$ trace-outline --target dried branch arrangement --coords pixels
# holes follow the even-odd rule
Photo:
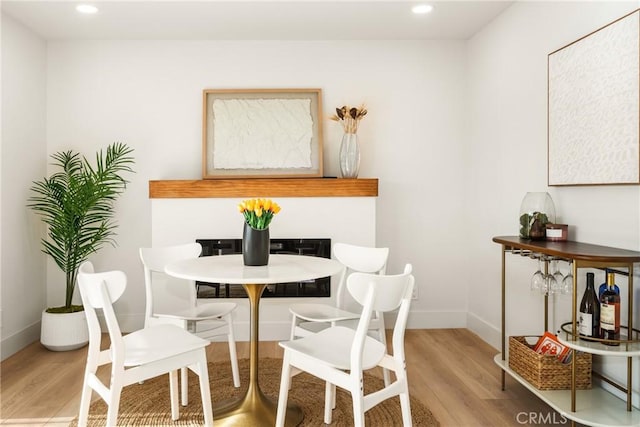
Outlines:
[[[346,105],[336,109],[336,114],[329,118],[332,120],[337,121],[341,123],[346,134],[347,133],[357,133],[359,121],[368,113],[363,104],[359,108],[353,107],[346,106]]]

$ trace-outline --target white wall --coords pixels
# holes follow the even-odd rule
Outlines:
[[[638,2],[517,2],[468,42],[468,169],[466,201],[466,233],[469,239],[467,271],[469,310],[469,327],[498,349],[500,345],[500,246],[490,240],[495,235],[518,235],[519,206],[527,191],[548,191],[553,197],[559,222],[570,224],[570,239],[640,251],[640,188],[636,186],[547,187],[547,149],[546,145],[547,95],[547,54],[638,8]],[[536,268],[536,262],[512,255],[507,257],[507,335],[538,334],[542,332],[542,297],[529,292],[529,281]],[[571,318],[571,307],[569,298],[560,297],[549,327],[554,331]],[[583,292],[586,271],[581,269],[579,295]],[[596,271],[596,283],[601,283],[605,277],[602,271]],[[635,284],[640,283],[640,275],[636,267]],[[638,293],[633,304],[639,308],[640,299]],[[640,316],[635,316],[634,325],[638,325]]]
[[[27,76],[36,75],[20,93],[47,100],[45,113],[34,99],[3,96],[2,191],[2,307],[16,306],[6,295],[21,295],[20,274],[37,274],[23,262],[8,273],[6,248],[20,246],[19,228],[8,226],[8,203],[32,225],[21,232],[31,234],[23,249],[37,253],[39,223],[23,209],[30,181],[42,176],[47,154],[72,147],[92,156],[94,151],[117,139],[136,148],[137,173],[117,207],[119,225],[118,248],[106,248],[93,259],[98,268],[122,268],[135,286],[143,280],[136,249],[151,243],[150,206],[147,191],[148,179],[199,179],[201,163],[201,90],[207,88],[322,87],[325,118],[339,105],[366,103],[369,111],[359,130],[362,153],[361,177],[380,177],[380,196],[377,201],[376,244],[392,247],[389,271],[398,271],[405,262],[413,262],[420,299],[414,302],[410,321],[414,326],[445,327],[468,326],[498,347],[500,320],[500,247],[490,237],[516,234],[520,201],[527,191],[550,191],[556,204],[560,221],[571,224],[573,239],[633,249],[640,248],[640,189],[636,186],[546,188],[546,54],[637,7],[637,2],[517,2],[467,43],[451,41],[321,41],[315,42],[263,41],[61,41],[49,42],[43,57],[44,43],[10,21],[8,29],[3,16],[3,89],[8,73],[19,75],[23,62],[40,58]],[[532,301],[527,282],[535,267],[524,260],[510,260],[509,277],[519,281],[510,292],[511,333],[539,332],[540,297]],[[13,122],[23,131],[43,132],[46,114],[46,147],[9,146],[5,128],[8,106],[19,118]],[[325,175],[338,175],[337,156],[341,130],[336,123],[325,121]],[[47,301],[39,306],[61,304],[63,276],[50,261],[47,265]],[[21,48],[18,60],[7,61],[5,33],[34,41],[35,46]],[[142,313],[143,302],[137,297],[118,302],[117,311],[130,316]],[[23,164],[9,160],[7,150],[42,154]],[[12,318],[23,329],[37,322],[36,316],[24,320],[22,311]],[[2,341],[8,336],[7,315],[3,313]],[[11,178],[12,196],[6,195],[7,176]],[[46,62],[46,91],[40,80]],[[450,298],[433,298],[445,288]],[[24,182],[13,177],[28,174]],[[28,100],[29,111],[20,103]]]
[[[547,85],[547,54],[637,8],[637,3],[571,2],[524,2],[514,4],[468,43],[469,183],[466,201],[467,233],[470,237],[469,268],[469,314],[500,331],[500,246],[490,240],[495,235],[518,235],[519,204],[527,191],[549,191],[554,201],[559,222],[570,224],[570,239],[636,250],[640,250],[640,187],[634,186],[547,187],[546,115]],[[516,305],[520,321],[512,325],[515,330],[534,329],[539,326],[531,321],[538,309],[537,305],[517,303],[529,299],[528,280],[536,268],[535,263],[522,262],[523,275],[516,268],[521,264],[515,259],[509,259],[516,264],[514,276],[521,286],[511,289],[512,300]],[[487,340],[496,344],[493,336],[484,335]]]
[[[1,355],[2,359],[37,339],[40,332],[40,316],[45,304],[45,262],[38,243],[43,231],[40,221],[26,209],[26,202],[31,181],[44,175],[46,170],[46,136],[45,132],[46,116],[46,43],[30,31],[2,13],[1,43],[2,57],[2,133],[0,165],[0,199],[1,217],[0,238],[1,310],[0,315],[2,326],[0,338]]]
[[[376,223],[377,245],[392,247],[389,272],[399,271],[406,262],[413,263],[421,298],[414,304],[413,321],[435,319],[426,326],[463,326],[467,307],[465,278],[448,274],[458,263],[452,256],[466,239],[461,229],[464,176],[460,171],[463,148],[465,47],[463,42],[371,41],[309,42],[264,41],[232,42],[188,41],[89,41],[73,42],[51,41],[48,47],[47,100],[47,151],[73,148],[89,154],[115,140],[123,141],[135,148],[136,174],[116,209],[119,223],[118,249],[107,248],[94,258],[97,269],[114,268],[124,269],[134,286],[142,286],[142,271],[137,253],[138,247],[151,245],[151,214],[147,183],[151,179],[197,179],[201,177],[201,96],[204,88],[321,88],[323,92],[323,116],[327,119],[338,105],[366,103],[369,113],[359,128],[362,156],[361,177],[378,177],[380,181]],[[342,132],[338,124],[326,119],[324,126],[325,175],[338,175],[337,154]],[[143,313],[143,300],[139,295],[117,302],[116,311],[129,316]],[[62,276],[51,263],[48,270],[49,297],[48,304],[56,304],[62,297],[57,288]],[[457,298],[436,301],[430,297],[445,285]],[[234,231],[237,238],[242,234],[239,227]]]

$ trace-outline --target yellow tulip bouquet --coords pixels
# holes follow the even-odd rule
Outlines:
[[[246,222],[248,225],[255,229],[262,230],[268,228],[273,216],[279,212],[281,208],[277,203],[269,199],[264,199],[258,198],[256,199],[248,199],[241,202],[238,206],[239,212],[243,214]]]

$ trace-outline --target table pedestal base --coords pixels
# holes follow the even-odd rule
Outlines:
[[[265,396],[259,388],[250,385],[245,396],[239,400],[229,401],[224,401],[213,405],[214,424],[217,426],[260,426],[271,427],[275,425],[277,407],[277,403]],[[285,419],[285,426],[290,427],[297,426],[303,421],[303,412],[298,406],[289,404],[287,407],[287,411]]]
[[[250,367],[249,386],[245,395],[238,400],[222,402],[213,406],[213,414],[216,426],[271,427],[275,425],[277,409],[277,403],[264,395],[260,388],[258,380],[259,360],[258,350],[259,336],[259,306],[260,298],[266,286],[265,284],[243,284],[250,301]],[[297,426],[303,419],[303,412],[298,406],[288,405],[285,420],[285,426],[290,427]]]
[[[277,411],[277,403],[265,396],[260,389],[258,378],[259,370],[259,305],[262,294],[268,284],[295,282],[320,277],[331,276],[342,271],[342,265],[335,260],[308,256],[274,254],[268,266],[245,266],[241,255],[229,255],[197,258],[179,261],[166,266],[165,271],[175,277],[212,283],[242,284],[249,299],[250,324],[249,385],[246,394],[238,400],[222,402],[213,406],[213,415],[217,425],[246,427],[274,425]],[[297,426],[303,419],[303,411],[294,405],[287,405],[285,426]],[[215,396],[216,390],[211,391]]]

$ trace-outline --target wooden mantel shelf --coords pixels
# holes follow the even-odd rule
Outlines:
[[[149,198],[218,198],[241,197],[249,198],[254,197],[378,197],[378,178],[352,179],[322,178],[273,178],[271,179],[222,179],[200,180],[165,180],[149,181]]]

